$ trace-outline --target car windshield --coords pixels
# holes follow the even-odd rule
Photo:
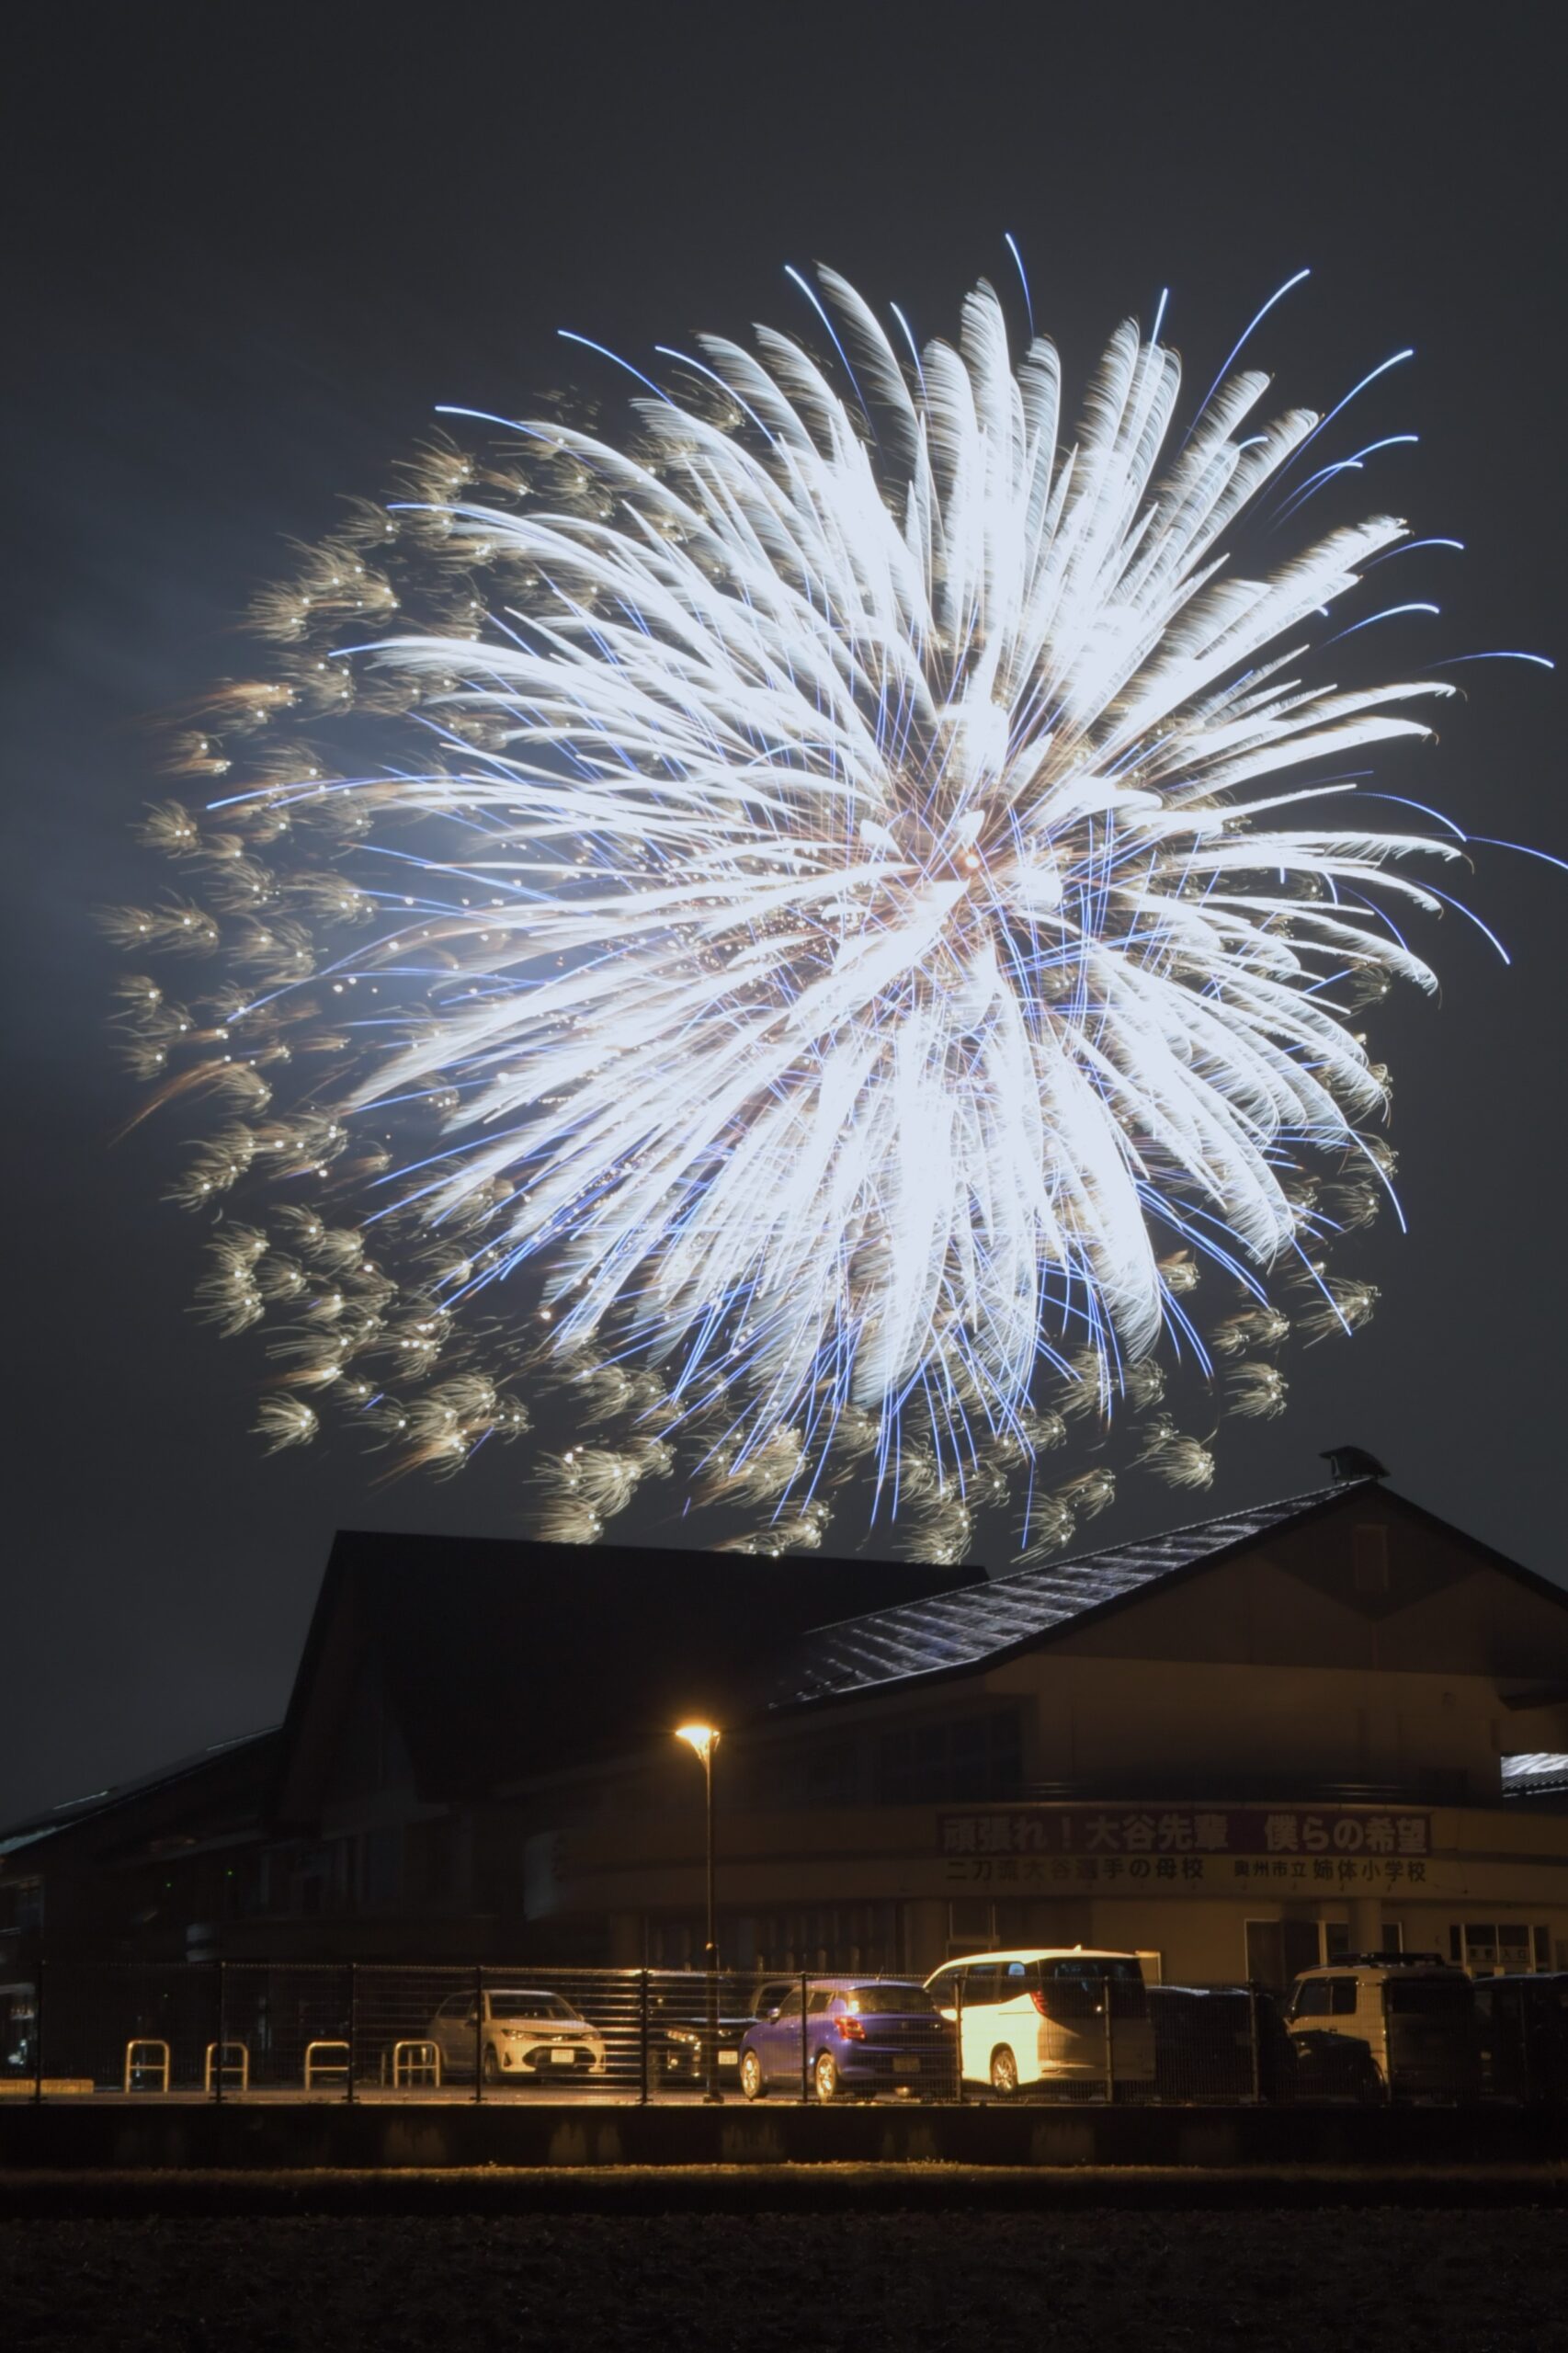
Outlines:
[[[848,1989],[846,1995],[847,2006],[852,2011],[868,2016],[898,2012],[930,2013],[936,1997],[922,1985],[911,1984],[872,1984]]]
[[[562,1996],[553,1993],[520,1991],[493,1994],[489,1999],[492,2018],[576,2018],[578,2015]]]

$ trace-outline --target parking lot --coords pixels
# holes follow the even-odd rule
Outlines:
[[[1421,1956],[1356,1957],[1302,1974],[1285,2001],[1258,1987],[1145,1984],[1136,1956],[1075,1949],[970,1957],[941,1964],[928,1981],[866,1972],[721,1972],[284,1963],[46,1965],[39,1987],[8,1988],[0,2103],[520,2106],[542,2101],[619,2108],[661,2104],[1050,2104],[1059,2107],[1563,2104],[1568,2096],[1568,1979],[1549,1975],[1483,1980]]]

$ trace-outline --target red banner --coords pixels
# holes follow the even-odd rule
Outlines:
[[[1142,1806],[1046,1806],[944,1813],[939,1821],[939,1850],[949,1857],[1218,1857],[1426,1859],[1431,1852],[1429,1813],[1401,1808],[1264,1807],[1242,1808]]]

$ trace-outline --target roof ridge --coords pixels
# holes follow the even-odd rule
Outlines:
[[[928,1597],[913,1597],[874,1610],[863,1610],[810,1630],[812,1635],[889,1618],[907,1608],[927,1608],[937,1603],[973,1601],[976,1597],[1049,1571],[1056,1573],[1080,1567],[1143,1544],[1163,1543],[1239,1518],[1260,1514],[1287,1514],[1322,1502],[1331,1495],[1348,1493],[1357,1487],[1381,1483],[1369,1479],[1337,1482],[1271,1503],[1236,1506],[1202,1519],[1168,1528],[1143,1538],[1130,1538],[1065,1556],[1058,1561],[1036,1563],[1014,1568],[1003,1575],[985,1575],[977,1582]]]
[[[990,1585],[1006,1584],[1045,1569],[1066,1569],[1102,1558],[1109,1553],[1126,1551],[1141,1543],[1164,1542],[1243,1517],[1262,1514],[1287,1513],[1323,1501],[1330,1495],[1350,1492],[1353,1488],[1381,1483],[1366,1477],[1352,1481],[1332,1482],[1322,1487],[1256,1505],[1239,1505],[1199,1520],[1170,1526],[1144,1538],[1131,1538],[1063,1556],[1058,1561],[1044,1561],[1012,1569],[1006,1574],[986,1579]]]
[[[809,1704],[879,1686],[926,1681],[1014,1654],[1104,1610],[1118,1608],[1175,1578],[1201,1572],[1264,1542],[1282,1529],[1299,1527],[1330,1505],[1378,1483],[1368,1480],[1336,1482],[1267,1504],[1243,1506],[1155,1534],[1098,1548],[1061,1563],[1033,1564],[1007,1578],[989,1579],[926,1601],[900,1604],[811,1631],[779,1657],[769,1708]]]

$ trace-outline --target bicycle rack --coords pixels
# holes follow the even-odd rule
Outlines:
[[[349,2043],[345,2040],[329,2038],[312,2040],[305,2045],[303,2075],[304,2088],[308,2091],[325,2080],[347,2085],[349,2078],[351,2059]]]
[[[212,2090],[215,2074],[221,2076],[223,2089],[232,2087],[244,2093],[249,2087],[249,2055],[247,2043],[238,2039],[209,2043],[206,2047],[203,2077],[203,2090],[209,2093]]]
[[[170,2046],[166,2040],[142,2038],[129,2040],[125,2047],[123,2086],[125,2093],[154,2089],[166,2095],[170,2086]],[[152,2075],[158,2078],[154,2084],[133,2083],[134,2076]]]
[[[395,2086],[412,2087],[420,2085],[438,2088],[441,2081],[441,2061],[438,2044],[428,2039],[419,2038],[396,2040],[391,2050],[392,2084]]]

